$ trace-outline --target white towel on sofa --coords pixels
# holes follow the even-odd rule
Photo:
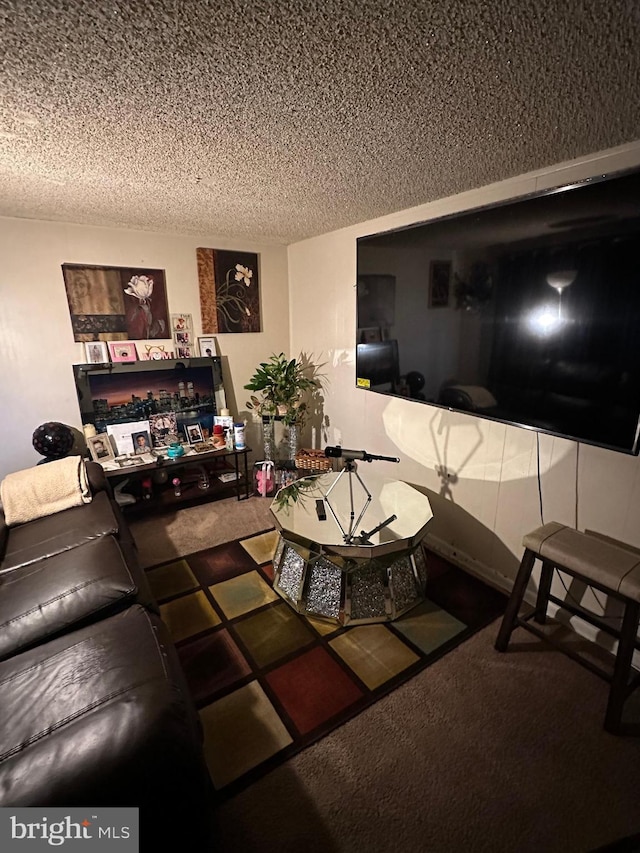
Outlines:
[[[92,498],[84,461],[81,456],[70,456],[62,459],[53,461],[9,474],[0,482],[0,498],[4,512],[6,524],[10,526],[19,524],[90,502]]]

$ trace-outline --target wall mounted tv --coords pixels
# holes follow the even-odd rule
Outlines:
[[[357,297],[356,386],[379,393],[406,396],[422,402],[633,454],[639,451],[640,385],[640,170],[628,170],[529,196],[357,239]],[[381,353],[367,352],[379,342],[393,342],[387,351],[396,353],[398,364],[381,372]]]
[[[107,364],[75,364],[73,368],[81,415],[82,423],[94,423],[98,432],[105,431],[108,424],[122,423],[148,419],[151,414],[175,412],[178,430],[182,431],[185,424],[199,422],[208,436],[212,432],[214,416],[227,406],[220,356],[184,359],[168,359]]]

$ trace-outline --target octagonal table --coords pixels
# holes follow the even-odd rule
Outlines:
[[[346,625],[391,621],[425,599],[426,565],[421,543],[433,514],[428,498],[409,484],[379,474],[377,470],[349,465],[339,472],[330,472],[303,478],[278,491],[270,507],[280,536],[274,559],[274,588],[297,612]]]

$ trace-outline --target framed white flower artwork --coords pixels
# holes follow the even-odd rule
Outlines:
[[[201,248],[197,248],[197,261],[203,334],[261,332],[260,296],[258,276],[259,258],[257,253]]]
[[[87,341],[92,339],[115,340],[119,337],[134,340],[166,339],[170,336],[165,274],[161,269],[82,265],[64,263],[62,270],[73,331],[75,341]]]

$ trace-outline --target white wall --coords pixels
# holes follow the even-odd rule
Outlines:
[[[219,353],[223,356],[224,379],[232,414],[246,413],[247,392],[243,390],[257,364],[275,352],[288,351],[289,327],[287,256],[285,247],[222,239],[213,235],[190,237],[5,218],[0,218],[0,463],[0,479],[7,473],[31,466],[43,458],[31,447],[33,429],[45,421],[59,421],[77,428],[81,426],[71,364],[85,361],[83,344],[74,342],[61,267],[62,263],[74,263],[159,268],[165,270],[169,313],[192,313],[196,335],[202,334],[196,259],[197,246],[258,252],[263,333],[217,335]]]
[[[640,142],[398,213],[289,246],[289,277],[291,284],[291,350],[312,352],[326,362],[325,412],[331,424],[329,443],[341,443],[346,447],[401,457],[400,465],[377,462],[376,467],[425,489],[431,498],[434,513],[429,536],[430,545],[483,576],[509,589],[522,554],[522,536],[541,523],[537,476],[539,447],[543,518],[594,531],[640,547],[640,459],[564,440],[399,398],[384,397],[355,387],[356,271],[356,238],[620,169],[640,164]]]
[[[544,521],[554,519],[640,546],[640,462],[638,458],[583,445],[401,399],[388,398],[355,388],[354,356],[356,320],[356,238],[362,236],[622,168],[640,164],[640,142],[375,220],[284,248],[224,240],[213,235],[190,237],[0,218],[0,477],[40,460],[30,442],[33,429],[48,419],[81,426],[70,365],[84,360],[82,344],[74,343],[61,269],[63,262],[155,267],[165,269],[170,313],[191,312],[197,335],[201,333],[195,250],[199,245],[259,252],[263,333],[218,336],[219,349],[226,361],[225,377],[234,414],[242,414],[247,395],[243,388],[258,363],[274,352],[305,353],[326,364],[325,414],[330,424],[326,442],[402,458],[400,465],[376,464],[429,492],[435,514],[429,535],[431,544],[479,573],[508,588],[520,559],[522,535],[540,523],[537,471],[539,446]],[[316,434],[316,445],[325,441]]]

